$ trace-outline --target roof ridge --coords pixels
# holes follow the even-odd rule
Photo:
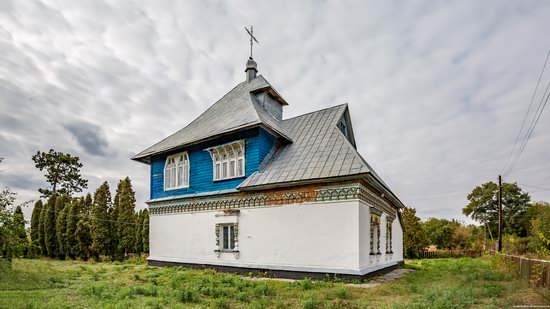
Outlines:
[[[283,122],[297,118],[320,112],[332,109],[335,109],[339,107],[346,106],[348,105],[348,103],[344,103],[342,104],[336,105],[318,110],[309,112],[289,118],[282,120],[282,122]]]

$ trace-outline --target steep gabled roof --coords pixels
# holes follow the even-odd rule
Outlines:
[[[347,104],[344,104],[282,121],[283,127],[292,139],[293,143],[282,147],[265,167],[245,180],[238,188],[242,189],[271,184],[283,183],[364,174],[372,171],[361,157],[355,148],[336,126],[338,122],[347,110]]]
[[[379,176],[358,152],[354,145],[350,142],[337,126],[338,122],[343,117],[349,118],[349,112],[347,104],[343,104],[326,109],[317,111],[286,120],[282,123],[284,130],[292,137],[293,143],[282,146],[264,167],[243,181],[237,189],[242,190],[251,190],[277,186],[289,185],[295,183],[311,183],[323,180],[347,177],[363,177],[369,175],[386,191],[396,199],[398,203],[402,204],[389,189]],[[347,124],[351,127],[351,121]]]
[[[239,84],[188,125],[182,129],[171,135],[161,141],[137,154],[131,159],[139,161],[147,162],[150,156],[169,151],[176,148],[183,147],[198,143],[213,137],[250,127],[261,125],[281,136],[284,140],[293,141],[285,131],[280,122],[275,119],[256,103],[252,93],[262,89],[278,95],[276,91],[262,75],[261,75],[249,82],[244,81]],[[276,99],[286,103],[280,96]]]

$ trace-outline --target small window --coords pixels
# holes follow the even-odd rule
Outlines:
[[[387,219],[386,228],[386,253],[393,253],[392,248],[392,221],[389,219]]]
[[[231,143],[209,149],[207,149],[211,154],[213,162],[213,177],[214,181],[241,177],[245,176],[245,159],[244,150],[245,146],[244,139],[236,142]]]
[[[234,225],[221,225],[222,232],[221,230],[222,245],[221,249],[224,250],[234,250],[235,248],[235,229]]]
[[[371,212],[370,231],[370,253],[373,254],[380,254],[380,217],[379,215]]]
[[[169,190],[188,187],[189,185],[189,174],[190,164],[187,152],[167,157],[165,164],[164,173],[164,189]]]

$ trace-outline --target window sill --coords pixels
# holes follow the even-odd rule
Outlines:
[[[217,249],[219,250],[214,250],[214,252],[219,253],[239,253],[239,250],[221,250]]]
[[[238,176],[230,178],[218,179],[213,179],[213,182],[220,182],[232,180],[246,178],[246,175],[242,176]]]
[[[186,189],[190,188],[189,184],[188,186],[184,186],[172,188],[167,188],[169,189],[164,188],[164,190],[165,192],[170,191],[181,189]]]

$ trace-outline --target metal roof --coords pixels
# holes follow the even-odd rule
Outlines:
[[[248,190],[259,189],[272,186],[287,185],[294,183],[311,183],[321,180],[351,177],[361,178],[370,175],[379,186],[390,195],[394,197],[397,205],[403,205],[387,185],[358,152],[355,147],[338,128],[337,124],[342,117],[349,116],[348,104],[344,104],[313,112],[282,121],[282,126],[292,139],[292,143],[282,146],[269,161],[264,164],[262,168],[243,181],[237,189],[242,190]]]
[[[344,104],[282,121],[282,126],[292,139],[293,143],[281,147],[268,163],[263,168],[246,179],[238,188],[241,189],[270,184],[293,182],[307,180],[364,174],[372,171],[353,146],[337,127],[338,122],[347,110],[347,104]]]
[[[250,82],[243,81],[239,84],[188,125],[180,130],[134,156],[132,159],[146,162],[151,155],[159,154],[176,148],[183,147],[203,141],[209,138],[257,125],[262,125],[273,131],[288,141],[293,141],[285,131],[280,122],[270,115],[262,108],[258,105],[252,97],[252,93],[262,89],[268,90],[272,93],[279,95],[261,74]],[[284,101],[281,96],[278,100]]]

